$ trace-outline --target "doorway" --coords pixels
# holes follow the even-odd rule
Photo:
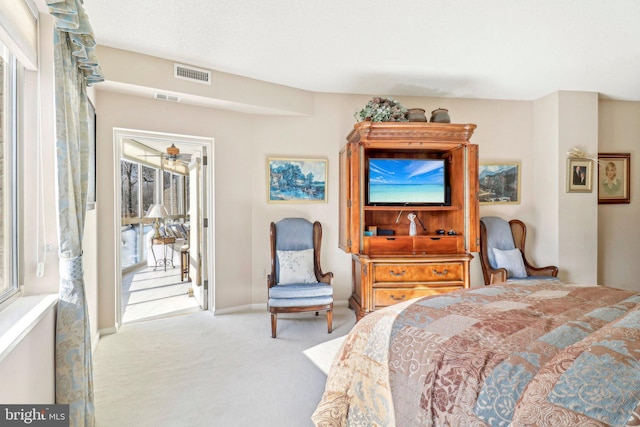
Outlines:
[[[129,322],[173,315],[214,307],[212,288],[214,227],[213,214],[213,172],[210,168],[213,139],[200,137],[116,128],[114,132],[115,182],[116,191],[115,203],[116,217],[115,256],[117,268],[122,274],[116,275],[116,317],[118,326]]]

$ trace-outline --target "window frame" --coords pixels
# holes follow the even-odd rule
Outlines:
[[[134,264],[125,266],[121,258],[121,270],[123,273],[133,270],[146,262],[145,233],[145,226],[151,225],[154,220],[145,217],[143,190],[143,168],[151,168],[155,170],[154,194],[153,203],[157,203],[163,199],[165,194],[165,182],[164,174],[169,173],[169,181],[174,175],[177,182],[177,187],[174,195],[173,187],[170,184],[168,189],[176,199],[178,210],[178,214],[171,214],[166,219],[173,220],[180,219],[187,220],[186,206],[185,199],[187,180],[185,175],[180,173],[151,165],[146,162],[139,160],[135,160],[129,156],[119,158],[121,163],[127,162],[137,166],[138,181],[136,185],[136,191],[138,195],[137,211],[137,215],[126,217],[122,215],[125,204],[121,201],[121,233],[125,226],[130,226],[137,227],[138,233],[137,239],[138,243],[137,254],[139,258],[138,262]],[[121,190],[120,197],[122,198],[123,194]],[[121,175],[121,182],[124,182]]]
[[[0,310],[21,294],[19,267],[20,251],[19,190],[21,171],[19,164],[19,152],[20,142],[23,137],[21,130],[23,123],[23,102],[25,94],[21,87],[24,80],[24,67],[18,60],[14,52],[5,44],[0,41],[0,46],[6,50],[8,57],[3,59],[5,66],[5,77],[9,83],[5,85],[2,98],[3,110],[3,125],[4,131],[2,147],[3,155],[2,184],[5,191],[2,195],[3,203],[3,213],[4,255],[1,274],[8,283],[7,287],[0,290]],[[9,194],[5,194],[8,189]]]

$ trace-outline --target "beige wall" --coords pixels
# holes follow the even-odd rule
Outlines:
[[[350,256],[338,249],[338,181],[337,154],[354,122],[353,113],[368,101],[369,96],[316,94],[313,115],[299,117],[252,115],[166,102],[103,91],[98,89],[98,153],[100,160],[99,195],[113,191],[113,128],[118,127],[210,137],[214,138],[216,258],[214,262],[215,309],[220,310],[252,304],[266,304],[266,274],[269,270],[269,223],[292,215],[322,221],[324,232],[322,258],[323,267],[334,272],[335,296],[337,301],[346,301],[351,291]],[[481,161],[521,161],[523,166],[523,202],[517,205],[483,206],[480,213],[529,219],[534,206],[533,190],[534,174],[532,134],[532,106],[531,102],[399,97],[405,105],[429,110],[442,106],[449,107],[454,122],[478,123],[478,129],[472,140],[480,146]],[[266,198],[266,159],[270,156],[318,157],[329,159],[328,204],[268,204]],[[113,237],[113,204],[111,198],[99,196],[99,276],[100,328],[112,327],[115,321],[115,284]],[[482,283],[477,256],[472,265],[474,286]],[[537,228],[532,224],[531,232],[534,236]]]
[[[560,114],[557,92],[546,96],[533,102],[533,134],[534,170],[540,169],[540,173],[536,173],[533,185],[532,203],[527,241],[527,252],[532,254],[537,266],[556,265],[559,258],[559,194],[564,190],[560,188],[564,176],[564,171],[552,165],[559,165],[560,159],[565,157],[558,152],[559,137],[558,132]]]
[[[640,290],[640,284],[637,278],[640,273],[640,264],[636,260],[636,256],[640,251],[640,227],[637,222],[640,217],[640,190],[638,166],[638,157],[640,153],[637,149],[640,145],[640,102],[632,102],[601,100],[599,104],[599,152],[631,154],[630,170],[631,174],[630,196],[631,204],[609,204],[598,205],[598,227],[599,243],[597,252],[599,269],[598,276],[599,283],[631,290]]]
[[[98,115],[98,207],[87,214],[84,259],[87,294],[94,344],[98,337],[97,329],[109,329],[115,325],[115,284],[114,255],[115,217],[113,201],[119,193],[114,187],[113,127],[118,127],[214,138],[215,200],[216,235],[214,269],[215,303],[218,310],[266,302],[265,274],[268,270],[268,222],[287,216],[302,216],[322,221],[324,228],[323,266],[335,272],[336,300],[345,301],[350,293],[350,257],[337,249],[337,153],[354,122],[353,113],[371,97],[358,95],[312,94],[284,88],[263,88],[257,110],[278,109],[288,116],[255,115],[185,104],[176,104],[104,90],[99,84],[92,94]],[[638,251],[640,228],[637,224],[640,186],[634,184],[637,140],[640,133],[640,102],[598,101],[595,94],[557,92],[536,101],[509,101],[399,97],[407,107],[448,108],[454,122],[479,125],[472,141],[480,146],[480,161],[520,161],[522,166],[522,203],[514,205],[481,205],[481,214],[524,219],[529,226],[528,248],[535,264],[559,264],[565,278],[594,281],[611,286],[640,290],[632,257]],[[566,148],[582,145],[590,152],[631,152],[631,205],[596,205],[596,194],[566,194]],[[329,159],[328,204],[275,205],[266,203],[266,157],[271,156],[323,157]],[[53,315],[46,315],[34,331],[36,339],[26,339],[0,365],[0,372],[26,372],[36,366],[46,366],[35,378],[20,377],[25,387],[24,401],[50,400],[53,381],[52,352]],[[53,111],[46,107],[53,104],[52,53],[44,48],[41,59],[42,134],[44,162],[46,241],[57,247],[53,158]],[[26,294],[58,292],[57,252],[48,253],[44,278],[35,278],[37,240],[33,226],[23,228],[25,244],[22,251]],[[35,188],[35,145],[25,144],[24,224],[36,224],[36,209]],[[233,102],[253,103],[250,92],[243,88],[243,78],[229,78],[226,83],[241,92]],[[44,15],[40,46],[51,46],[50,18]],[[476,286],[482,282],[477,257],[472,264],[472,283]],[[37,128],[30,127],[26,135],[28,140],[36,140]],[[283,97],[270,104],[264,94]],[[227,86],[220,96],[231,98],[232,90]],[[582,215],[579,221],[572,219],[576,211]],[[11,380],[0,392],[13,388]],[[29,85],[35,85],[32,74]]]
[[[597,283],[598,264],[597,259],[598,236],[597,231],[597,191],[586,193],[566,193],[567,150],[579,145],[586,153],[597,153],[598,149],[597,127],[598,123],[598,97],[596,93],[574,92],[558,92],[559,120],[558,133],[559,137],[558,150],[561,154],[556,167],[562,172],[557,186],[559,190],[558,219],[559,235],[558,265],[562,267],[561,279],[573,283]]]
[[[219,267],[213,273],[216,282],[229,284],[215,288],[216,308],[232,307],[251,303],[251,234],[252,176],[255,172],[247,167],[252,155],[250,147],[264,142],[264,138],[255,134],[250,116],[231,112],[126,95],[98,90],[97,99],[98,123],[97,127],[98,179],[98,249],[100,262],[98,266],[99,288],[98,292],[99,308],[99,324],[101,329],[113,327],[115,323],[115,285],[119,272],[115,272],[114,243],[115,230],[114,193],[115,172],[113,128],[122,128],[215,138],[213,160],[216,186],[215,215],[215,228],[216,232],[215,253],[219,254],[214,265]]]
[[[313,114],[304,116],[277,116],[246,114],[114,93],[98,89],[100,177],[98,181],[100,195],[113,189],[113,127],[120,127],[214,138],[216,256],[214,261],[215,309],[223,311],[234,307],[266,304],[266,275],[269,270],[268,223],[289,216],[301,216],[322,221],[324,230],[322,267],[335,273],[335,300],[345,302],[351,292],[350,257],[337,248],[338,190],[337,154],[354,122],[353,113],[368,101],[369,96],[328,94],[314,94]],[[561,233],[581,236],[585,229],[593,231],[597,210],[591,195],[565,194],[566,150],[577,142],[589,141],[588,151],[593,151],[597,140],[594,126],[579,134],[586,116],[591,122],[598,109],[596,94],[566,92],[554,94],[538,102],[404,97],[397,97],[406,107],[421,107],[429,110],[447,106],[454,122],[478,124],[478,129],[471,140],[480,146],[480,162],[520,161],[522,166],[521,203],[512,205],[481,205],[481,214],[523,219],[529,225],[528,244],[531,261],[538,265],[561,264],[571,265],[571,272],[564,273],[564,278],[571,281],[596,281],[597,268],[593,257],[583,254],[559,256],[568,242],[561,239]],[[266,200],[266,159],[270,156],[316,157],[329,159],[328,204],[269,204]],[[101,226],[99,231],[100,323],[102,329],[113,325],[115,315],[113,253],[113,227]],[[112,201],[99,199],[100,224],[111,224],[114,220]],[[559,214],[561,202],[576,207],[585,219],[581,223]],[[472,263],[472,286],[479,286],[483,283],[477,257]],[[597,234],[591,232],[592,245],[586,245],[587,250],[597,244]]]
[[[5,404],[52,404],[55,400],[55,361],[54,357],[55,343],[55,308],[46,311],[38,324],[23,337],[19,345],[14,348],[0,363],[0,376],[2,380],[0,384],[0,403]]]

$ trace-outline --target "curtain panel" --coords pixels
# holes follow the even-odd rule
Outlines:
[[[87,193],[89,139],[87,86],[104,80],[95,51],[95,39],[87,16],[79,0],[68,0],[62,1],[48,0],[50,13],[55,19],[54,43],[55,87],[57,225],[58,229],[60,284],[56,326],[56,404],[69,404],[69,415],[70,427],[91,427],[95,425],[90,328],[86,302],[82,256],[82,241],[85,218]]]

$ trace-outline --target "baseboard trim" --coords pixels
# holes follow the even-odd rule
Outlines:
[[[227,308],[219,309],[214,308],[211,310],[214,315],[218,315],[235,313],[245,311],[252,311],[256,310],[265,309],[266,311],[266,304],[248,304],[246,305],[236,306]]]
[[[211,310],[214,315],[219,315],[235,313],[245,311],[268,311],[267,303],[257,303],[255,304],[250,304],[220,309],[215,309]],[[334,307],[348,307],[348,300],[341,300],[339,301],[334,301]]]
[[[118,329],[115,327],[111,327],[107,328],[99,329],[97,333],[98,337],[98,341],[104,336],[105,336],[117,333]]]

